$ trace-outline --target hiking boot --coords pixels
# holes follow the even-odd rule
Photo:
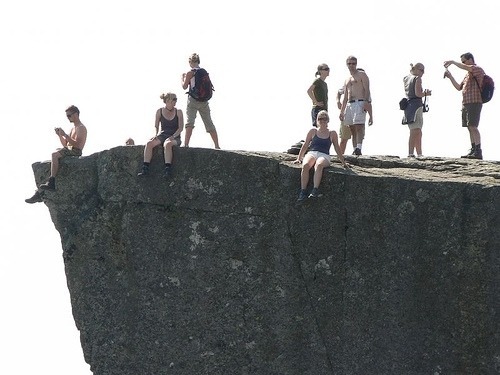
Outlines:
[[[461,158],[468,158],[472,155],[473,155],[475,151],[475,147],[473,147],[469,150],[468,154],[461,156]]]
[[[361,150],[362,149],[356,148],[355,148],[352,154],[353,155],[359,156],[362,155]]]
[[[40,185],[39,188],[43,190],[51,190],[51,191],[55,190],[55,177],[49,177],[49,180],[45,183]]]
[[[482,160],[483,158],[482,154],[482,150],[481,149],[477,149],[470,155],[466,156],[466,158],[471,159],[477,159]]]
[[[171,167],[165,167],[164,172],[164,176],[167,178],[171,177],[172,173]]]
[[[301,202],[305,200],[307,198],[307,194],[306,190],[300,190],[299,196],[298,197],[297,202]]]
[[[321,196],[323,194],[320,194],[318,188],[313,188],[309,196],[309,198],[317,198]]]
[[[31,204],[41,202],[43,201],[40,192],[37,190],[33,196],[27,199],[25,199],[25,202]]]
[[[138,176],[147,176],[149,173],[149,166],[145,165],[142,166],[142,171],[138,173]]]

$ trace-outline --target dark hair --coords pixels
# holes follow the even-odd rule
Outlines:
[[[356,62],[357,65],[357,58],[354,56],[350,55],[346,60],[346,62],[351,60]]]
[[[475,62],[472,53],[468,52],[465,53],[460,56],[462,58],[460,59],[464,59],[466,60],[470,59],[474,62]]]
[[[78,108],[74,105],[69,106],[65,111],[68,112],[75,113],[79,114],[80,112]]]

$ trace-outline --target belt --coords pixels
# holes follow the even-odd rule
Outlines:
[[[362,101],[366,101],[363,99],[356,99],[354,100],[350,100],[349,103],[352,103]]]

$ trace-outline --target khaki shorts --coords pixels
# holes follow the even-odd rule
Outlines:
[[[421,129],[423,126],[423,107],[418,107],[415,114],[415,120],[413,123],[409,124],[408,123],[408,128],[411,129]]]
[[[350,128],[344,124],[344,121],[341,121],[340,126],[339,133],[340,139],[345,140],[347,140],[351,139],[352,134]]]
[[[208,101],[204,102],[196,100],[189,96],[188,95],[186,113],[187,117],[187,121],[185,127],[190,128],[188,127],[194,128],[194,124],[196,119],[197,113],[199,113],[205,126],[206,132],[211,132],[215,130],[215,126],[212,121]]]
[[[78,157],[82,155],[82,150],[77,148],[72,147],[72,148],[65,147],[63,148],[57,149],[57,151],[61,156],[62,157],[76,156]]]

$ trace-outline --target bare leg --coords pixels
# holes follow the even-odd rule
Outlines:
[[[211,136],[214,143],[215,149],[220,149],[220,147],[218,141],[218,135],[216,129],[213,130],[209,132]]]
[[[417,130],[415,140],[415,147],[417,154],[417,156],[421,156],[422,154],[422,143],[421,145],[422,137],[422,130],[420,129],[415,129]]]
[[[481,143],[481,138],[480,133],[477,127],[469,126],[468,129],[469,130],[471,143],[473,143],[476,145],[480,145]]]
[[[308,180],[309,182],[310,168],[314,165],[315,161],[315,158],[309,155],[306,155],[303,162],[301,173],[301,189],[304,190],[307,188]]]
[[[365,125],[363,124],[357,124],[353,126],[356,130],[355,129],[356,138],[355,136],[356,142],[356,144],[362,144],[365,134]]]
[[[189,144],[190,140],[194,127],[192,126],[187,127],[186,125],[185,130],[185,136],[184,147],[189,147]]]
[[[315,166],[315,170],[313,180],[313,187],[318,189],[322,178],[323,172],[323,170],[325,166],[321,163],[316,163]]]
[[[344,155],[345,153],[346,147],[348,140],[349,139],[341,139],[341,141],[339,145],[341,154]]]
[[[351,131],[352,137],[353,148],[355,149],[357,144],[357,129],[355,125],[352,125],[349,127]]]
[[[164,144],[164,157],[165,163],[167,163],[171,164],[173,159],[173,146],[177,143],[174,141],[167,140]]]
[[[59,160],[61,156],[59,153],[60,152],[55,151],[57,152],[52,153],[51,164],[51,173],[50,177],[55,177],[57,174],[59,167]]]
[[[152,154],[154,147],[155,147],[160,144],[160,141],[155,138],[151,140],[147,142],[147,143],[144,150],[144,162],[148,163],[150,162],[152,158]]]

